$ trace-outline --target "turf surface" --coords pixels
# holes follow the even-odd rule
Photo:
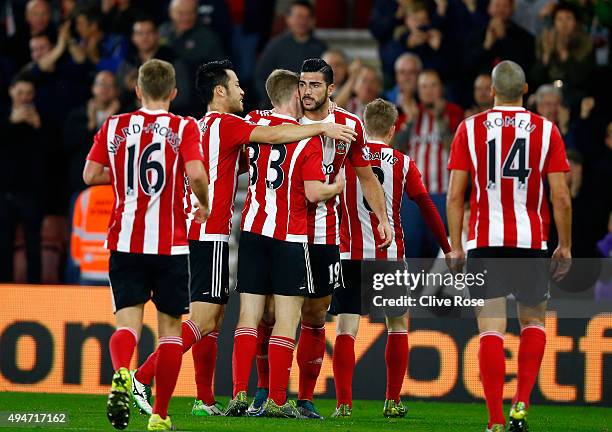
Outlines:
[[[382,403],[377,401],[355,401],[352,418],[339,420],[327,419],[323,421],[238,418],[197,418],[190,415],[192,399],[176,398],[171,403],[170,412],[174,423],[180,430],[262,432],[284,432],[303,431],[340,432],[393,431],[404,430],[412,432],[450,431],[455,432],[483,432],[486,412],[483,404],[467,404],[409,401],[408,406],[408,416],[404,419],[386,419],[381,416]],[[113,431],[105,416],[105,396],[16,393],[0,392],[0,411],[5,418],[7,412],[25,413],[66,412],[69,416],[67,424],[52,430]],[[530,432],[559,431],[608,432],[612,424],[612,409],[596,407],[554,406],[533,406],[530,412]],[[147,417],[139,415],[134,409],[127,431],[146,430]],[[330,400],[318,400],[317,405],[322,414],[327,415],[333,411],[335,401]],[[23,424],[18,427],[8,424],[3,418],[0,422],[0,429],[20,431],[40,429]]]

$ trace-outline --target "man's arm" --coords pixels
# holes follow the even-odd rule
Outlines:
[[[314,203],[322,201],[326,201],[344,191],[345,181],[344,175],[342,173],[335,177],[334,183],[331,184],[327,184],[321,181],[311,180],[304,181],[305,194],[309,202]]]
[[[354,141],[357,134],[351,127],[334,123],[318,123],[309,125],[300,125],[286,124],[275,126],[258,126],[251,131],[249,142],[276,144],[281,144],[299,141],[313,136],[324,135],[330,138],[348,142]]]
[[[560,280],[567,274],[571,265],[571,239],[572,207],[570,194],[564,172],[552,172],[548,174],[548,180],[551,191],[551,200],[553,207],[553,214],[558,235],[558,245],[552,256],[551,269],[553,279]]]
[[[199,202],[198,209],[196,212],[196,221],[202,223],[206,221],[209,215],[208,186],[208,179],[204,165],[200,160],[192,160],[185,163],[185,171],[188,178],[191,189],[196,196]]]
[[[383,242],[378,248],[382,249],[389,247],[393,238],[393,232],[389,224],[384,193],[381,185],[370,166],[358,167],[353,167],[358,178],[365,198],[370,207],[378,218],[379,222],[378,230]]]
[[[448,264],[451,271],[458,272],[462,270],[465,257],[465,252],[461,241],[464,209],[464,198],[469,176],[469,171],[451,169],[449,187],[447,197],[447,218],[450,237],[450,245],[452,250],[449,254]]]
[[[97,185],[111,184],[111,180],[109,168],[98,162],[91,160],[87,160],[84,168],[83,175],[83,179],[86,185],[90,186]]]

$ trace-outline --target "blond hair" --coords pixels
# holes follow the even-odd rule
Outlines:
[[[289,101],[293,94],[299,83],[299,77],[296,73],[283,69],[275,69],[270,75],[266,81],[265,86],[268,96],[274,107],[282,106],[285,103]]]
[[[383,137],[387,135],[396,122],[398,115],[396,107],[392,104],[380,98],[378,98],[366,105],[364,112],[364,116],[365,128],[368,135],[374,137]]]
[[[176,77],[174,67],[168,62],[156,59],[151,59],[143,64],[138,71],[138,86],[143,96],[152,100],[159,101],[168,99],[176,86]]]

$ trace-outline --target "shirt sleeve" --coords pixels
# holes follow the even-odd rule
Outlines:
[[[411,200],[418,195],[424,193],[428,193],[422,181],[420,172],[412,159],[409,163],[409,167],[406,176],[405,186],[405,190]]]
[[[225,140],[221,139],[221,143],[237,147],[250,143],[250,136],[252,132],[258,125],[234,115],[227,115],[223,120],[224,133],[229,135],[230,139]]]
[[[320,181],[324,182],[326,179],[323,168],[323,155],[321,138],[317,136],[310,139],[305,148],[305,154],[301,169],[302,179],[305,181]]]
[[[556,125],[552,126],[550,141],[550,145],[543,172],[545,174],[553,172],[568,172],[570,169],[569,163],[567,159],[564,142]]]
[[[110,166],[110,162],[109,157],[107,146],[107,141],[108,119],[100,129],[95,135],[93,144],[88,154],[86,159],[92,161],[99,163],[105,166]]]
[[[348,153],[348,157],[350,164],[354,167],[364,167],[370,165],[366,157],[368,151],[366,145],[365,134],[362,122],[358,120],[355,126],[355,130],[357,133],[356,141],[353,141],[350,145]]]
[[[182,138],[179,149],[181,156],[185,162],[196,160],[203,161],[204,157],[201,139],[201,133],[195,120],[190,118],[184,128]]]
[[[450,153],[448,164],[448,170],[458,170],[469,171],[471,165],[468,148],[467,134],[465,122],[461,122],[451,144]]]

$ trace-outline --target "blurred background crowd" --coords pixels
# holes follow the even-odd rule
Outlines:
[[[437,206],[443,215],[448,179],[446,160],[454,131],[463,118],[492,107],[490,69],[502,59],[514,60],[526,70],[530,89],[525,105],[555,123],[564,136],[571,168],[568,178],[574,203],[574,255],[578,257],[610,256],[612,245],[612,79],[610,44],[612,9],[611,0],[379,0],[51,0],[3,0],[0,11],[0,120],[2,131],[0,166],[0,281],[43,283],[105,281],[105,256],[102,248],[113,192],[106,187],[85,188],[80,174],[95,132],[110,115],[138,108],[134,87],[138,66],[150,58],[159,58],[175,64],[179,94],[171,110],[198,118],[205,112],[194,91],[194,73],[199,63],[230,57],[246,92],[245,110],[269,107],[263,82],[275,67],[298,71],[305,58],[322,57],[334,68],[335,103],[361,116],[365,105],[380,96],[394,103],[400,111],[394,145],[413,157]],[[416,208],[409,203],[402,210],[408,257],[436,256],[437,250]]]

